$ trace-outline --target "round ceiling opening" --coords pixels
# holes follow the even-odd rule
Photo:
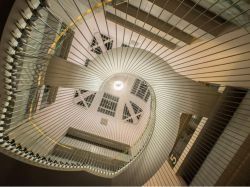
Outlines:
[[[115,81],[113,85],[114,90],[117,90],[118,91],[123,89],[124,85],[122,81],[118,80],[119,81]]]

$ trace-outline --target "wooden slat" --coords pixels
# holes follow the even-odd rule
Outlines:
[[[171,0],[166,3],[166,1],[164,0],[148,0],[158,6],[175,15],[190,23],[203,30],[212,35],[216,36],[223,32],[226,29],[235,25],[228,23],[224,24],[226,22],[227,21],[222,18],[218,16],[215,18],[213,17],[217,16],[215,14],[208,11],[202,7],[189,0],[180,1],[178,0]],[[223,24],[223,26],[219,26]],[[189,10],[192,9],[191,11]]]
[[[146,12],[135,7],[127,3],[120,3],[122,4],[115,5],[113,6],[117,9],[125,13],[138,19],[139,20],[156,28],[163,32],[164,32],[178,39],[179,40],[185,42],[183,43],[191,44],[195,39],[194,37],[186,33],[170,24],[163,21],[151,15]]]
[[[108,12],[106,12],[106,18],[111,21],[120,25],[132,31],[142,35],[143,36],[152,40],[164,46],[165,46],[170,49],[174,49],[176,48],[176,44],[173,43],[161,38],[161,37],[155,34],[154,34],[147,30],[132,23],[117,16]]]

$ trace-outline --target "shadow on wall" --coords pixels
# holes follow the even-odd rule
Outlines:
[[[15,0],[1,0],[0,3],[0,10],[1,14],[0,21],[0,35],[1,37],[4,27],[5,23],[8,17],[10,11]]]
[[[0,186],[4,185],[8,186],[13,185],[52,185],[57,185],[61,186],[65,185],[69,186],[74,185],[82,185],[80,186],[89,185],[97,186],[103,185],[107,186],[111,185],[110,179],[107,179],[92,175],[83,171],[60,171],[50,170],[33,166],[19,161],[0,153],[0,167],[1,165],[0,174],[1,178],[0,179]]]

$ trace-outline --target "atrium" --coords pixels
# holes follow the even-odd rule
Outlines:
[[[250,16],[250,2],[245,0],[77,0],[1,0],[0,5],[1,12],[0,75],[0,185],[65,185],[124,186],[198,186],[250,185],[249,171],[250,167]]]

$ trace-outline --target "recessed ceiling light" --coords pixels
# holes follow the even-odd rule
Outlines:
[[[123,89],[124,86],[123,82],[118,80],[119,81],[115,81],[113,86],[115,90],[119,90]]]

